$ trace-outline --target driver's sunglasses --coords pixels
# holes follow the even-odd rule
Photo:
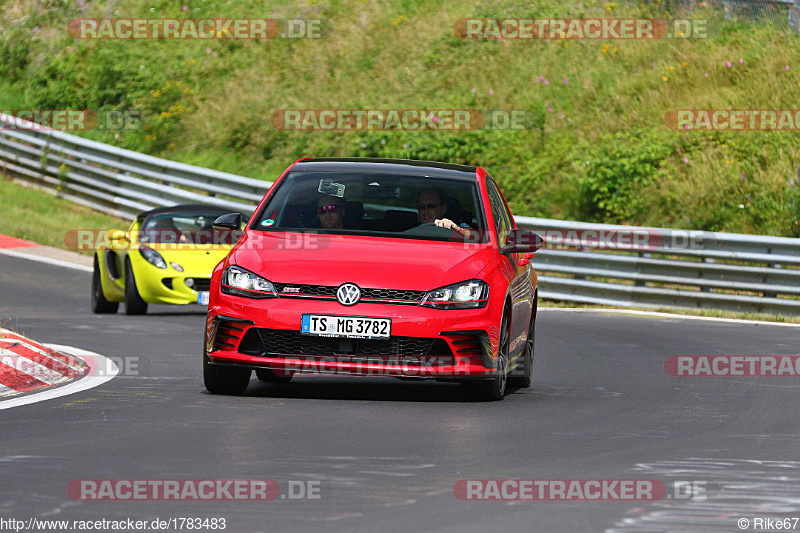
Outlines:
[[[336,205],[329,205],[325,206],[321,206],[317,207],[317,214],[320,215],[327,213],[337,213],[341,208],[340,206]]]
[[[433,209],[437,207],[441,203],[419,203],[417,207],[419,211],[426,209]]]

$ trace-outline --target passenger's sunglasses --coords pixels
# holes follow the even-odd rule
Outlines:
[[[433,209],[437,207],[441,203],[419,203],[417,207],[420,211],[424,209]]]
[[[326,205],[328,206],[323,206],[317,207],[317,214],[320,215],[327,213],[338,213],[341,208],[340,206],[334,205]]]

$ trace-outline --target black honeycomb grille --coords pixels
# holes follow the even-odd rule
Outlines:
[[[450,355],[450,350],[435,339],[431,338],[403,337],[395,336],[388,339],[351,339],[320,337],[300,335],[299,331],[258,328],[254,328],[261,343],[259,355],[288,355],[311,356],[349,355],[360,356],[407,356]],[[247,333],[251,340],[246,346],[240,347],[240,351],[255,349],[251,334],[252,329]]]
[[[281,297],[312,297],[335,298],[338,286],[277,283],[275,285],[278,292]],[[415,303],[421,301],[427,292],[422,291],[387,289],[361,288],[361,299],[387,300],[406,301]],[[295,289],[290,292],[284,292],[287,287]]]

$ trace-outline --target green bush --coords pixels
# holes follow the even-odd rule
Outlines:
[[[619,223],[630,221],[648,209],[649,200],[641,194],[656,178],[657,173],[664,160],[675,152],[668,134],[653,131],[641,132],[634,130],[601,136],[594,144],[585,146],[579,165],[583,168],[584,174],[580,181],[582,217],[589,220]]]
[[[25,29],[10,29],[4,31],[4,35],[2,40],[0,40],[0,77],[4,78],[8,81],[17,81],[22,79],[28,64],[31,47],[31,43],[29,31]]]

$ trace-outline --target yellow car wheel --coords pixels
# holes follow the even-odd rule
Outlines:
[[[126,263],[125,295],[124,299],[125,305],[125,315],[141,315],[146,314],[148,305],[141,297],[138,291],[135,280],[131,263],[130,263],[129,259]]]
[[[91,308],[94,314],[112,314],[118,312],[119,302],[111,302],[106,299],[102,288],[101,273],[97,256],[95,256],[94,261],[91,296]]]

